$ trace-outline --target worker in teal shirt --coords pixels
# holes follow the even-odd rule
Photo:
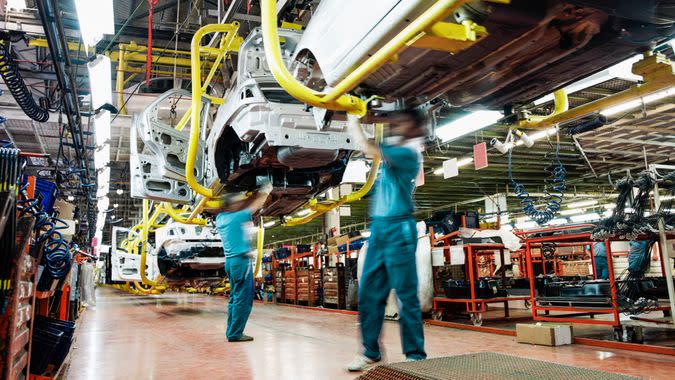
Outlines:
[[[384,319],[384,311],[390,290],[394,289],[399,300],[399,320],[403,352],[409,362],[426,359],[421,311],[418,295],[418,282],[415,257],[417,242],[416,221],[414,217],[413,191],[421,163],[420,151],[426,118],[422,113],[415,111],[402,111],[391,115],[390,142],[378,148],[366,139],[357,117],[350,115],[348,124],[351,134],[367,156],[381,157],[382,163],[374,188],[370,205],[371,235],[361,277],[359,281],[359,317],[363,348],[363,353],[358,355],[346,368],[350,371],[364,371],[381,360],[379,338]]]
[[[246,226],[252,222],[252,215],[263,206],[271,190],[271,185],[267,185],[250,198],[242,200],[225,200],[221,209],[214,220],[222,240],[225,256],[225,271],[230,281],[230,295],[228,305],[228,312],[226,336],[229,342],[253,341],[253,337],[243,334],[243,332],[252,309],[254,281],[253,264],[252,259],[249,255],[251,248],[250,238]]]

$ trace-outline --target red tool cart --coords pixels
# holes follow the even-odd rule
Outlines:
[[[433,297],[433,304],[432,317],[436,320],[442,319],[444,310],[441,305],[446,304],[464,304],[466,312],[469,314],[472,322],[475,326],[480,326],[483,322],[483,313],[487,311],[487,304],[494,303],[502,303],[504,307],[504,317],[509,318],[509,301],[530,301],[530,295],[480,298],[476,287],[476,282],[479,278],[478,265],[479,261],[487,258],[494,257],[497,250],[503,264],[505,257],[504,258],[505,247],[501,244],[488,244],[484,243],[476,244],[462,244],[465,257],[464,262],[464,267],[465,277],[469,282],[470,296],[466,298]],[[444,258],[446,262],[450,262],[450,247],[452,242],[460,240],[458,231],[437,238],[434,237],[433,228],[430,228],[431,243],[432,249],[443,247]],[[501,276],[502,287],[506,286],[506,274],[503,270]]]
[[[617,284],[614,259],[626,253],[612,253],[611,241],[621,241],[621,239],[605,239],[611,296],[609,306],[575,305],[571,303],[565,305],[549,302],[542,302],[536,290],[535,279],[535,265],[541,265],[545,269],[547,262],[554,262],[558,259],[554,256],[541,257],[541,263],[535,261],[536,255],[534,251],[541,248],[543,244],[554,243],[558,246],[590,246],[590,252],[593,277],[596,278],[596,271],[595,264],[592,258],[593,253],[592,249],[594,242],[590,237],[590,230],[594,225],[578,225],[555,227],[526,231],[518,234],[525,240],[526,260],[532,300],[532,318],[536,321],[547,321],[615,326],[615,339],[620,340],[622,336],[630,336],[631,328],[626,335],[622,329],[621,312],[617,300]],[[644,308],[645,311],[668,311],[671,307],[665,306]],[[663,257],[659,254],[662,275],[666,276]],[[599,315],[610,315],[612,318],[594,318]],[[659,241],[657,243],[658,251],[662,252]],[[555,274],[565,275],[556,269]],[[644,236],[635,240],[645,240]],[[631,342],[640,338],[630,338]],[[557,268],[557,264],[552,267]]]

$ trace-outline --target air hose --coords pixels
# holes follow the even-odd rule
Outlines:
[[[36,121],[41,122],[46,122],[49,118],[49,114],[47,110],[39,106],[35,101],[31,93],[27,87],[19,71],[18,67],[11,56],[11,54],[5,41],[0,41],[0,73],[6,85],[9,89],[15,100],[27,116]]]
[[[49,215],[43,211],[39,199],[29,199],[26,191],[28,184],[21,185],[19,192],[22,197],[19,202],[19,208],[21,215],[30,214],[36,218],[34,229],[36,232],[36,238],[35,245],[40,246],[44,244],[43,249],[45,264],[45,269],[53,279],[60,279],[67,276],[71,267],[71,262],[70,245],[63,237],[59,230],[66,229],[68,226],[66,222],[54,216]]]
[[[583,121],[579,123],[565,127],[565,131],[566,135],[571,136],[581,133],[587,132],[596,129],[605,125],[608,119],[603,115],[599,114],[597,116],[589,120]]]
[[[546,201],[546,206],[541,210],[536,208],[535,204],[523,184],[518,182],[513,178],[512,163],[512,154],[513,148],[509,149],[508,162],[508,173],[509,181],[526,215],[538,224],[542,225],[550,221],[560,209],[566,186],[565,182],[566,176],[566,171],[559,158],[560,145],[558,141],[554,150],[556,156],[550,159],[550,164],[544,169],[548,174],[546,181],[546,186],[544,192],[544,197]],[[549,144],[553,151],[553,146],[549,141]],[[550,152],[545,155],[548,158]]]

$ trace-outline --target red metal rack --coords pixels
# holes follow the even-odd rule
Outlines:
[[[526,301],[530,300],[530,296],[515,296],[484,298],[478,298],[475,285],[475,281],[480,277],[478,274],[478,261],[481,256],[494,255],[494,251],[498,251],[503,264],[505,247],[501,244],[489,244],[485,243],[475,244],[462,244],[465,256],[465,276],[468,280],[470,285],[470,298],[463,299],[459,298],[434,297],[432,315],[436,320],[441,319],[443,310],[441,305],[445,303],[456,304],[465,304],[465,310],[470,316],[472,323],[477,326],[482,325],[483,319],[483,313],[487,311],[487,304],[496,303],[503,303],[504,307],[504,317],[509,318],[509,301]],[[444,258],[449,261],[449,254],[450,242],[458,238],[460,232],[455,232],[442,236],[438,238],[434,237],[433,228],[430,228],[431,244],[432,250],[438,242],[442,242],[444,250]],[[502,284],[505,285],[506,275],[502,270]]]
[[[593,255],[592,247],[595,242],[591,241],[590,232],[580,230],[595,227],[592,225],[572,225],[534,230],[518,233],[525,241],[525,250],[528,275],[530,282],[531,297],[533,301],[531,309],[533,320],[538,321],[548,321],[605,325],[617,327],[621,326],[620,312],[617,300],[617,284],[613,260],[615,256],[611,251],[611,241],[622,241],[622,239],[605,239],[611,296],[611,307],[589,307],[548,305],[544,305],[539,302],[536,292],[534,273],[534,256],[532,250],[539,247],[543,243],[553,243],[569,246],[578,246],[591,245],[591,255]],[[610,315],[612,319],[595,319],[594,315]],[[659,255],[662,273],[665,277],[663,256]],[[593,277],[596,277],[595,263],[591,258]],[[648,310],[669,310],[669,307],[656,307]],[[554,315],[550,312],[564,312],[568,314]],[[549,236],[531,236],[531,235],[545,233]],[[546,259],[542,257],[542,265],[545,266]],[[663,252],[658,241],[659,252]]]

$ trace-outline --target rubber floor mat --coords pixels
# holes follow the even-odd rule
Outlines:
[[[574,379],[593,380],[633,380],[639,378],[600,371],[523,358],[491,352],[436,358],[415,362],[404,362],[378,366],[361,375],[358,379],[367,380],[383,380],[387,379],[414,380],[491,380],[501,379],[512,380],[534,379],[549,380],[570,380]]]

